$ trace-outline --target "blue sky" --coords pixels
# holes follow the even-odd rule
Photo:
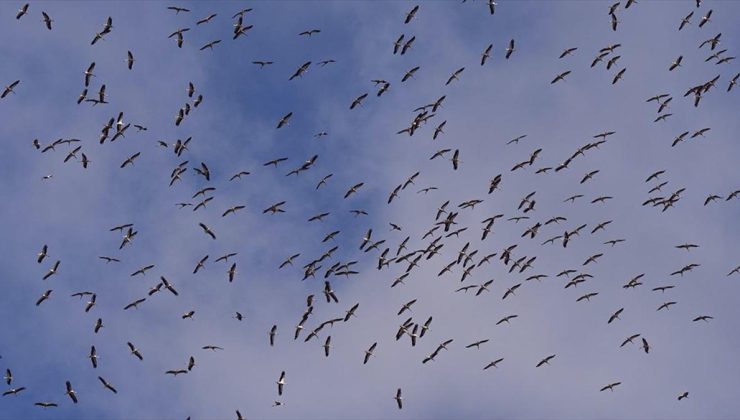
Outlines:
[[[740,187],[736,161],[739,154],[738,88],[726,91],[739,66],[704,61],[713,52],[700,43],[720,33],[725,57],[736,55],[740,3],[725,1],[642,2],[618,9],[619,29],[611,31],[608,1],[500,1],[492,17],[484,0],[423,2],[411,23],[403,24],[404,15],[418,2],[318,1],[176,3],[192,11],[176,14],[163,2],[34,2],[21,20],[13,18],[21,3],[0,3],[0,87],[20,79],[16,91],[0,101],[4,240],[0,246],[0,368],[13,370],[13,387],[26,386],[25,392],[0,398],[0,418],[233,419],[237,409],[248,418],[733,418],[738,412],[740,312],[736,304],[740,274],[726,275],[740,264],[740,201],[724,199]],[[449,199],[449,209],[471,198],[484,201],[473,209],[458,209],[457,227],[469,227],[457,237],[443,238],[439,255],[421,261],[400,286],[389,287],[407,268],[404,262],[377,271],[379,253],[388,246],[391,256],[408,235],[408,252],[428,247],[437,208]],[[437,275],[469,241],[476,262],[515,243],[514,258],[538,256],[530,270],[512,273],[497,257],[460,283],[461,264],[442,277]],[[666,211],[642,205],[657,182],[644,179],[661,169],[662,196],[685,187],[678,204]],[[63,144],[43,154],[31,145],[35,138],[44,146],[60,138],[77,138],[92,164],[86,169],[75,159],[62,163],[71,148]],[[100,129],[121,111],[125,123],[146,125],[147,131],[128,130],[124,139],[98,144]],[[415,109],[446,95],[442,108],[411,137],[395,134],[414,120]],[[340,303],[325,303],[323,271],[338,262],[356,261],[357,275],[328,277]],[[76,104],[89,63],[96,62],[89,97],[104,83],[109,105]],[[395,341],[397,328],[409,315],[419,325],[433,315],[431,329],[412,347],[408,337]],[[605,130],[617,132],[560,171],[537,175],[538,168],[555,167]],[[319,340],[302,341],[311,328],[341,315],[358,302],[357,318],[322,329]],[[301,267],[336,245],[338,249],[315,277],[304,281]],[[186,101],[189,81],[204,100],[176,127],[175,116]],[[203,187],[216,187],[206,209],[177,208]],[[720,79],[696,108],[684,91],[719,75]],[[232,14],[248,6],[244,23],[255,25],[246,36],[232,41]],[[655,123],[657,105],[645,99],[663,92],[672,95],[668,120]],[[589,66],[600,49],[618,42],[618,64]],[[315,295],[313,312],[299,341],[292,338],[309,294]],[[118,250],[122,235],[109,228],[131,222],[139,233],[128,247]],[[588,226],[565,247],[541,242],[584,224]],[[574,288],[556,274],[568,268],[594,277]],[[429,159],[437,150],[460,149],[460,168],[454,171],[449,157]],[[417,38],[404,56],[391,54],[398,35]],[[541,227],[535,239],[521,237],[526,228],[558,216],[568,220]],[[368,228],[383,245],[368,253],[358,249]],[[69,296],[84,289],[97,293],[97,306],[85,314],[86,300]],[[164,275],[180,293],[146,293]],[[418,171],[416,182],[387,205],[389,192]],[[494,278],[490,293],[454,292],[460,286],[480,284]],[[625,337],[638,333],[651,343],[649,355],[637,343],[619,348]],[[676,135],[708,127],[706,135],[670,147]],[[536,208],[525,215],[517,209],[520,199],[535,190]],[[310,169],[294,177],[285,174],[316,154],[320,157]],[[480,240],[483,219],[501,213],[486,241]],[[113,30],[94,46],[89,43],[111,15]],[[197,360],[193,371],[173,378],[164,371],[186,367],[190,355]],[[447,338],[455,341],[431,363],[421,362]],[[171,170],[188,160],[181,182],[168,186]],[[64,381],[71,381],[81,401],[75,406],[64,394]],[[533,166],[511,172],[536,149],[542,149]],[[373,78],[390,81],[389,91],[377,98]],[[262,214],[262,209],[285,200],[285,214]],[[174,142],[193,137],[182,157],[172,152]],[[188,26],[182,49],[167,35]],[[378,350],[367,365],[362,365],[363,352],[376,341]],[[501,188],[488,196],[489,179],[502,173]],[[643,286],[625,290],[622,285],[643,272]],[[202,161],[211,169],[211,182],[194,173]],[[95,370],[86,357],[93,344],[101,358]],[[480,66],[480,53],[493,42],[493,54],[485,66]],[[681,277],[669,274],[693,262],[701,266]],[[144,361],[133,358],[126,345],[130,340],[142,351]],[[307,60],[313,63],[304,76],[287,80]],[[277,270],[284,258],[300,253],[293,267]],[[275,381],[286,371],[285,393],[278,397]],[[405,406],[399,412],[392,396],[402,387]],[[102,375],[119,390],[114,396],[96,378]],[[275,130],[279,118],[293,111],[289,126]],[[692,24],[678,32],[679,21],[693,10]],[[45,243],[50,255],[39,265],[34,259]],[[59,272],[47,280],[40,279],[58,259]],[[444,133],[432,141],[433,127],[446,120]],[[348,110],[353,98],[369,93],[360,107]],[[220,215],[235,204],[247,208],[225,218]],[[136,310],[122,307],[143,296],[148,299]],[[333,338],[330,358],[321,347],[328,334]],[[549,366],[534,368],[542,357],[557,354]],[[516,39],[516,52],[504,59],[508,40]],[[42,10],[54,19],[51,32],[42,23]],[[365,186],[345,200],[345,191],[361,181]],[[150,263],[156,266],[142,277],[130,274]],[[60,407],[42,410],[34,402],[55,401]],[[674,247],[687,241],[701,246],[688,252]],[[276,346],[269,346],[268,331],[277,324]],[[218,239],[208,238],[197,224],[208,224]],[[37,307],[34,301],[49,288],[52,297]],[[448,76],[463,66],[459,80],[445,86]],[[237,262],[236,280],[229,284],[226,271]],[[125,67],[129,49],[137,58],[132,71]],[[191,273],[204,255],[210,255],[203,271]],[[414,299],[413,311],[396,315],[403,304]],[[275,168],[262,165],[282,156],[289,159]],[[132,166],[118,167],[136,152],[142,153]],[[575,300],[587,292],[599,292],[589,303]],[[621,319],[607,325],[609,316],[623,306]],[[605,384],[620,381],[614,392],[598,392]],[[421,68],[410,81],[400,79],[414,66]],[[309,217],[329,211],[323,222],[306,222]],[[203,26],[194,23],[213,12],[218,16]],[[226,263],[213,260],[229,252],[239,253]],[[228,179],[240,170],[252,173],[236,182]],[[549,82],[567,69],[573,72],[562,82]],[[711,9],[711,21],[698,29],[698,21]],[[520,283],[515,295],[501,299],[506,289]],[[250,63],[257,59],[275,62],[263,69]],[[316,27],[322,31],[309,38],[297,34]],[[611,220],[605,231],[590,233],[597,224]],[[715,317],[709,323],[691,321],[701,314]],[[583,266],[585,259],[600,252],[599,262]],[[548,275],[541,282],[524,280],[535,273]],[[612,85],[614,74],[625,67],[624,79]],[[519,316],[508,324],[495,323],[511,313]],[[589,202],[603,195],[614,197],[601,205]],[[122,262],[105,264],[98,256],[113,256]],[[497,368],[481,369],[497,358],[505,358]],[[581,184],[584,173],[599,170],[592,180]],[[576,193],[584,196],[573,204],[562,201]],[[572,55],[558,60],[562,50],[577,47]],[[225,348],[217,353],[201,349],[210,344]],[[324,244],[321,239],[334,230],[341,233]],[[487,337],[479,350],[464,347]],[[198,48],[220,38],[213,51]],[[329,173],[334,175],[317,191],[316,184]],[[663,285],[677,286],[663,293],[650,290]],[[667,310],[655,310],[669,300],[678,302]],[[723,198],[704,207],[710,193]],[[603,244],[610,239],[627,239],[614,247]],[[352,209],[366,209],[368,216],[352,216]],[[681,54],[682,67],[667,71]],[[98,317],[106,327],[93,334]],[[505,143],[526,133],[518,145]],[[194,309],[194,320],[179,318]],[[507,218],[530,216],[517,223]]]

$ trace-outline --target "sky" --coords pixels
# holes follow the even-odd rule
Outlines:
[[[740,368],[735,359],[740,342],[739,273],[727,276],[740,262],[740,197],[726,200],[740,185],[736,161],[740,153],[739,87],[726,91],[738,71],[737,61],[704,60],[724,48],[723,58],[736,55],[740,3],[729,1],[642,1],[615,9],[619,27],[612,31],[609,1],[499,1],[492,16],[485,1],[305,1],[261,2],[32,2],[25,17],[14,19],[22,3],[0,2],[0,88],[21,81],[0,103],[1,181],[3,233],[0,261],[0,369],[13,371],[13,383],[0,389],[27,388],[16,395],[0,396],[0,419],[232,419],[238,409],[245,418],[300,418],[733,419],[740,410]],[[444,244],[435,255],[426,254],[399,285],[391,286],[410,264],[397,260],[378,271],[378,258],[386,247],[390,259],[407,236],[406,253]],[[446,200],[461,233],[447,238],[441,228],[425,237]],[[96,62],[87,99],[105,83],[107,104],[76,103],[91,62]],[[473,264],[497,252],[461,282],[463,264],[438,275],[467,245]],[[121,112],[129,129],[116,141],[98,142],[102,127]],[[412,345],[409,334],[396,341],[396,332],[408,317],[421,326],[431,316],[430,329]],[[403,133],[423,107],[444,97],[441,107],[410,136]],[[586,150],[561,171],[536,172],[558,166],[601,133],[612,132],[603,144]],[[523,273],[498,259],[512,245],[512,260],[537,257]],[[671,209],[642,204],[651,197],[666,196],[685,188]],[[343,316],[357,303],[356,317],[323,327],[316,340],[303,341],[322,322]],[[695,108],[687,89],[720,77]],[[330,265],[354,261],[353,275],[323,277]],[[315,276],[304,279],[303,267],[335,246]],[[233,41],[234,14],[247,7],[242,24],[255,26]],[[139,233],[121,250],[122,233],[109,230],[130,222]],[[205,208],[179,207],[175,203],[197,204],[196,191],[215,187]],[[593,276],[572,288],[560,273],[570,269]],[[164,276],[179,292],[146,295]],[[417,39],[404,55],[392,53],[399,35]],[[312,294],[312,311],[298,340],[292,337]],[[662,114],[648,98],[661,93],[673,97]],[[96,293],[96,305],[85,313],[88,299],[69,296],[82,290]],[[481,240],[484,219],[500,214],[488,238]],[[585,225],[566,247],[554,237]],[[599,64],[590,66],[601,48],[621,44]],[[534,191],[535,209],[524,214],[519,202]],[[109,16],[114,20],[111,32],[91,46]],[[388,204],[390,192],[418,172],[418,176]],[[164,372],[185,368],[192,355],[196,367],[176,378]],[[65,380],[72,383],[80,402],[75,405],[65,394]],[[339,301],[328,303],[322,292],[327,279]],[[170,186],[171,171],[187,160],[181,179]],[[488,291],[455,291],[493,279]],[[319,156],[309,170],[286,176],[313,156]],[[369,228],[378,249],[360,249]],[[176,141],[193,138],[180,157],[173,152]],[[429,363],[421,362],[448,339],[454,340]],[[41,153],[43,148],[58,139],[80,139]],[[187,27],[182,48],[168,34]],[[265,214],[263,210],[283,200],[285,213]],[[193,108],[178,126],[175,118],[186,102]],[[376,78],[390,82],[387,92],[377,97]],[[700,43],[722,33],[715,51]],[[210,170],[210,181],[195,173],[202,161]],[[130,355],[127,341],[141,350],[143,362]],[[312,62],[304,75],[288,80],[303,63]],[[489,195],[490,180],[501,173],[500,187]],[[96,346],[99,367],[93,368],[87,355]],[[538,150],[534,164],[511,170]],[[286,372],[284,393],[278,396],[276,380]],[[479,60],[489,43],[494,47],[485,66]],[[103,376],[119,393],[105,390],[96,377]],[[377,342],[373,356],[363,365],[364,351]],[[404,394],[401,411],[393,399],[399,387]],[[289,124],[276,130],[279,119],[292,111]],[[53,19],[51,31],[44,27],[42,10]],[[699,266],[681,275],[670,275],[691,263]],[[246,207],[222,218],[222,212],[238,204]],[[471,209],[457,207],[468,200],[483,200]],[[622,286],[642,273],[640,287]],[[350,110],[352,100],[367,92],[364,102]],[[679,31],[680,21],[692,11],[691,23]],[[136,57],[131,71],[126,66],[127,50]],[[139,308],[124,310],[125,305],[145,297]],[[34,305],[46,290],[53,290],[48,301]],[[141,153],[132,165],[119,166],[134,153]],[[672,148],[673,139],[688,130],[687,138]],[[522,234],[540,222],[534,239]],[[513,38],[516,50],[506,59],[506,47]],[[130,275],[148,264],[155,266],[143,275]],[[57,260],[58,273],[41,280]],[[401,82],[406,71],[419,66],[411,79]],[[208,254],[204,267],[194,275],[194,266]],[[58,407],[42,409],[35,402],[54,402]],[[419,9],[407,25],[406,14],[418,4]],[[699,29],[699,21],[712,9],[711,19]],[[641,337],[622,347],[623,340],[635,333]],[[65,163],[65,156],[79,145],[82,149]],[[205,234],[199,223],[209,226],[217,239]],[[294,265],[277,268],[295,253]],[[599,293],[587,301],[575,301],[586,293]],[[330,357],[321,346],[331,336]],[[344,199],[351,186],[361,183],[357,192]],[[44,244],[49,256],[35,262]],[[699,245],[688,251],[675,246],[687,243]],[[445,121],[443,132],[433,139],[435,128]],[[507,289],[519,284],[514,294],[502,299]],[[621,307],[620,320],[606,322]],[[234,282],[226,273],[237,263]],[[600,388],[620,381],[611,393]],[[275,168],[264,163],[285,157]],[[321,222],[307,219],[330,212]],[[277,325],[273,347],[268,333]],[[98,317],[105,327],[92,332]],[[605,61],[621,56],[609,70]],[[567,70],[565,81],[550,82]],[[488,338],[478,349],[465,347]],[[176,14],[169,5],[190,9]],[[680,55],[681,67],[668,71]],[[458,169],[450,160],[459,151]],[[81,152],[91,161],[83,169]],[[216,13],[207,24],[195,22]],[[214,260],[236,252],[227,262]],[[252,61],[273,61],[262,68]],[[230,181],[241,170],[250,174]]]

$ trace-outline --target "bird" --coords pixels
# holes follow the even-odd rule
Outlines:
[[[711,8],[700,20],[699,24],[699,28],[703,27],[706,23],[710,22],[710,18],[712,14],[713,10]]]
[[[353,100],[350,106],[350,110],[351,110],[360,105],[361,105],[362,101],[369,95],[366,93],[364,93]]]
[[[394,399],[396,402],[399,410],[401,410],[403,407],[403,401],[402,392],[401,388],[398,388],[395,396]]]
[[[263,210],[263,214],[269,212],[274,214],[277,213],[281,213],[286,211],[281,208],[286,202],[282,201],[275,204],[274,204],[267,208]]]
[[[230,267],[227,273],[228,275],[228,279],[230,283],[233,282],[234,279],[236,274],[236,263],[233,263]]]
[[[502,300],[506,299],[508,296],[516,294],[515,293],[516,289],[518,289],[521,285],[521,283],[519,283],[507,289],[505,293],[502,298]]]
[[[167,9],[170,10],[175,11],[176,14],[178,14],[181,12],[190,12],[190,10],[189,9],[176,6],[168,6]]]
[[[66,381],[65,386],[66,384],[66,390],[65,394],[68,395],[71,400],[76,404],[78,403],[78,399],[76,393],[72,387],[70,381]]]
[[[648,354],[650,349],[650,347],[647,341],[644,337],[641,338],[642,342],[642,348],[646,354]]]
[[[679,57],[674,60],[669,68],[669,71],[672,71],[678,67],[680,68],[683,57],[681,54]]]
[[[419,5],[415,5],[409,12],[407,12],[405,17],[404,24],[408,24],[414,17],[418,11],[419,9]]]
[[[48,30],[52,30],[52,23],[53,21],[48,14],[44,11],[42,11],[43,22]]]
[[[351,319],[351,317],[356,316],[355,313],[357,310],[359,306],[359,303],[353,305],[346,313],[343,319],[345,323]]]
[[[357,192],[364,184],[364,182],[361,182],[354,185],[345,193],[344,197],[345,199],[349,197],[351,195]]]
[[[135,60],[135,59],[132,52],[130,51],[131,50],[127,51],[127,60],[126,58],[127,67],[130,71],[131,69],[132,71]]]
[[[504,358],[499,358],[487,364],[483,369],[484,370],[486,370],[492,367],[496,368],[498,364],[504,360]]]
[[[137,308],[139,304],[144,303],[142,302],[146,301],[146,298],[140,298],[142,299],[138,299],[128,304],[124,307],[124,310],[127,310],[133,308]]]
[[[18,395],[18,394],[26,389],[26,387],[20,387],[16,388],[11,388],[11,389],[4,392],[3,393],[2,395],[4,396],[11,395]]]
[[[606,390],[613,391],[613,389],[617,386],[621,384],[621,382],[613,382],[601,388],[600,391],[602,392]]]
[[[243,209],[246,207],[243,205],[236,205],[226,210],[222,215],[222,217],[224,217],[230,214],[234,213],[239,210]]]
[[[402,80],[400,81],[404,82],[413,77],[414,75],[420,68],[419,66],[416,66],[407,71],[402,78]]]
[[[621,343],[620,347],[624,347],[626,344],[631,343],[634,341],[631,341],[639,337],[640,337],[641,334],[635,334],[628,337]]]
[[[115,387],[103,378],[104,377],[98,376],[98,378],[101,383],[105,388],[109,390],[115,394],[119,393],[118,392]]]
[[[706,206],[712,202],[716,200],[722,199],[722,197],[718,195],[712,194],[707,197],[704,202],[704,206]]]
[[[624,68],[617,72],[612,81],[612,85],[616,84],[619,80],[621,80],[623,76],[626,71],[626,68]]]
[[[495,6],[498,4],[493,0],[487,0],[487,3],[489,7],[489,11],[490,15],[494,15],[495,13]]]
[[[219,40],[215,40],[208,43],[203,46],[198,50],[203,51],[209,49],[213,50],[213,47],[221,42],[220,38]]]
[[[609,317],[608,324],[612,323],[614,320],[619,319],[620,319],[619,316],[624,310],[624,308],[621,308],[618,310],[613,314]]]
[[[288,124],[289,121],[293,114],[294,113],[290,112],[289,113],[282,117],[279,121],[276,128],[279,129],[283,127]]]
[[[486,61],[490,58],[493,47],[493,44],[489,44],[481,55],[481,66],[485,65]]]
[[[374,356],[374,352],[376,347],[377,347],[377,342],[374,342],[364,353],[364,355],[363,364],[367,364],[368,360],[369,362],[370,357]]]
[[[14,88],[17,87],[21,80],[17,80],[5,86],[1,94],[0,95],[0,99],[1,99],[5,98],[8,94],[13,93],[15,94]]]
[[[330,344],[331,342],[331,336],[327,336],[325,342],[322,347],[324,348],[325,357],[329,357],[329,354],[331,346]]]
[[[570,47],[572,48],[568,48],[563,51],[558,58],[561,59],[575,52],[578,48],[576,47]]]
[[[212,13],[206,17],[201,19],[196,22],[196,25],[199,25],[207,23],[217,16],[217,14],[216,13]]]
[[[45,244],[44,244],[41,250],[37,255],[37,263],[41,263],[48,255],[48,246]]]
[[[459,77],[465,69],[465,67],[462,67],[454,72],[448,79],[445,85],[449,85],[452,81],[457,80],[459,80],[458,76]]]
[[[120,166],[120,168],[124,168],[129,165],[133,165],[134,161],[142,154],[140,152],[136,152],[125,160]]]
[[[46,290],[36,302],[35,305],[38,306],[46,300],[49,299],[50,296],[53,291],[54,290],[48,289],[50,290]]]
[[[96,65],[96,63],[92,62],[85,71],[84,74],[84,84],[87,89],[92,77],[95,77],[95,74],[93,72]]]
[[[465,347],[466,348],[470,348],[475,347],[478,349],[481,347],[479,346],[486,343],[490,340],[488,339],[483,339],[470,344]]]
[[[228,253],[216,259],[214,262],[219,262],[221,261],[228,262],[229,258],[236,256],[239,253]]]
[[[218,350],[223,350],[223,348],[218,346],[212,345],[205,345],[207,346],[203,346],[202,349],[207,350],[217,351]]]
[[[214,232],[207,226],[204,223],[200,222],[199,225],[207,235],[209,235],[212,239],[216,240],[216,236]]]
[[[296,78],[301,76],[306,73],[312,62],[308,60],[308,62],[303,63],[292,75],[288,80],[292,80]]]
[[[277,325],[273,325],[270,330],[269,334],[269,338],[270,346],[274,346],[275,338],[277,329]]]
[[[670,306],[674,305],[677,303],[673,301],[669,302],[666,302],[662,304],[658,307],[657,311],[661,311],[659,310],[664,309],[668,310]]]
[[[515,40],[513,39],[511,39],[508,44],[507,48],[506,49],[506,53],[505,58],[508,59],[509,59],[515,50]]]
[[[145,275],[147,271],[148,271],[155,267],[155,265],[151,264],[142,267],[131,274],[131,277],[133,277],[140,274],[143,275]]]
[[[26,14],[27,14],[29,7],[30,3],[26,3],[19,9],[16,15],[16,19],[18,20]]]
[[[551,84],[554,84],[559,81],[564,81],[566,76],[567,76],[572,72],[569,70],[567,71],[566,71],[557,75],[556,76],[551,82]]]
[[[141,353],[139,351],[131,342],[127,342],[127,345],[131,351],[129,352],[141,361],[143,361],[143,357]]]
[[[557,355],[550,355],[546,357],[539,362],[537,363],[536,367],[540,367],[545,364],[549,364],[549,361],[553,359]]]
[[[683,399],[689,398],[688,397],[690,392],[686,391],[679,395],[678,394],[677,400],[680,401]]]
[[[675,248],[682,249],[689,251],[693,248],[698,248],[699,246],[699,245],[687,243],[686,243],[679,245],[675,246]]]
[[[60,264],[60,260],[57,260],[54,264],[43,277],[43,280],[46,280],[53,275],[57,273]]]
[[[416,39],[416,36],[412,36],[402,45],[400,55],[405,55],[408,50],[412,47]],[[404,35],[402,33],[402,35],[398,40],[399,43],[402,40]],[[396,49],[394,45],[394,54],[397,49]],[[386,85],[390,85],[387,82]]]
[[[733,87],[737,85],[738,81],[740,78],[740,73],[737,73],[730,81],[727,90],[727,92],[730,92],[733,88]]]
[[[97,362],[98,358],[95,346],[93,345],[91,348],[89,356],[88,356],[91,361],[93,368],[97,368]]]
[[[282,371],[279,378],[277,382],[276,382],[278,386],[278,395],[282,397],[283,390],[286,383],[285,378],[285,371]]]
[[[402,306],[398,313],[398,315],[400,315],[404,312],[408,310],[409,311],[411,310],[411,306],[415,303],[416,303],[417,299],[414,299],[408,302],[403,305]]]

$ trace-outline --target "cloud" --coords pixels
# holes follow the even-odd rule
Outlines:
[[[414,3],[288,2],[257,4],[243,19],[254,26],[245,37],[231,41],[233,4],[186,5],[194,11],[175,15],[160,4],[32,4],[28,16],[14,22],[10,5],[2,29],[1,80],[22,79],[16,94],[0,101],[0,123],[5,137],[3,175],[5,238],[0,259],[2,363],[28,391],[1,399],[3,418],[35,416],[90,418],[231,418],[237,408],[248,418],[628,418],[733,417],[738,408],[733,392],[737,384],[735,278],[725,275],[737,265],[737,202],[702,203],[711,192],[724,197],[738,188],[734,161],[738,153],[737,94],[724,92],[737,67],[704,62],[709,50],[695,46],[722,31],[722,47],[732,51],[734,4],[640,3],[619,12],[620,29],[611,32],[606,2],[502,2],[491,17],[484,2],[424,2],[413,22],[403,25],[403,16]],[[422,259],[400,286],[390,287],[409,265],[397,261],[377,271],[378,256],[387,247],[391,257],[407,236],[407,252],[428,248],[437,209],[449,199],[448,210],[458,211],[459,237],[441,238],[439,254]],[[530,270],[509,272],[497,255],[461,283],[462,265],[438,276],[468,242],[474,261],[515,244],[514,259],[537,256]],[[686,187],[677,206],[662,213],[658,207],[642,206],[654,184],[643,181],[657,170],[666,170],[661,196]],[[92,166],[61,162],[71,148],[61,145],[42,155],[30,145],[35,137],[44,146],[59,138],[79,138]],[[127,131],[126,138],[98,144],[99,130],[122,110],[125,122],[147,126],[144,132]],[[105,83],[110,105],[76,104],[86,67],[97,62],[89,96]],[[353,262],[358,275],[328,277],[340,303],[327,303],[323,294],[325,269],[339,262]],[[616,131],[606,143],[575,158],[566,170],[537,175],[537,168],[557,166],[603,131]],[[395,133],[409,125],[421,107],[444,97],[442,107],[412,137]],[[409,316],[420,325],[432,315],[431,329],[413,347],[408,336],[395,340],[399,325]],[[601,47],[621,42],[616,68],[589,67]],[[186,102],[188,81],[204,99],[177,128],[174,116]],[[674,96],[666,122],[654,123],[657,106],[644,100],[663,91]],[[683,92],[718,75],[720,79],[696,109]],[[205,210],[177,209],[175,202],[199,202],[192,194],[208,185],[216,188]],[[302,341],[319,323],[343,315],[358,302],[357,318],[323,327],[317,340]],[[303,266],[336,246],[316,276],[303,281]],[[584,224],[588,226],[565,247],[541,242]],[[121,234],[108,229],[132,222],[140,234],[120,251]],[[82,290],[97,292],[97,306],[88,313],[72,293]],[[298,341],[292,337],[311,293],[315,306]],[[402,33],[417,40],[405,55],[392,55],[393,43]],[[650,340],[650,355],[634,344],[619,348],[625,337],[638,333]],[[113,31],[93,47],[88,44],[108,16],[114,17]],[[712,127],[706,136],[670,147],[677,134]],[[593,275],[586,282],[566,289],[566,268]],[[146,293],[164,275],[180,293]],[[494,279],[490,292],[454,292],[457,288]],[[516,208],[522,198],[535,191],[535,211],[525,214]],[[486,241],[480,240],[483,219],[501,213]],[[193,371],[173,378],[164,371],[185,367],[191,355],[197,360]],[[81,402],[74,407],[63,392],[66,379],[73,383]],[[418,170],[419,176],[388,205],[389,194]],[[379,249],[366,252],[358,248],[370,228]],[[533,166],[512,172],[511,167],[542,148]],[[171,188],[169,173],[184,160],[188,169]],[[314,167],[297,175],[285,175],[316,154]],[[182,50],[167,34],[188,26]],[[55,19],[52,32],[37,21],[43,8]],[[99,350],[99,367],[94,371],[86,357],[92,344]],[[172,153],[174,142],[193,137],[181,158]],[[390,90],[378,98],[372,79],[389,80]],[[213,173],[210,183],[193,172],[203,161]],[[455,341],[428,363],[421,362],[448,338]],[[286,213],[268,215],[261,210],[284,200]],[[694,25],[677,32],[678,22],[695,9]],[[643,272],[645,285],[627,290],[621,286]],[[61,260],[59,273],[44,281],[40,279],[55,260]],[[480,67],[480,55],[490,42],[495,46],[490,61]],[[40,265],[33,260],[43,244],[49,244],[49,257]],[[282,370],[286,372],[285,394],[279,398],[275,385]],[[669,274],[692,262],[702,265],[681,277]],[[313,63],[303,77],[287,80],[306,60]],[[501,189],[488,195],[489,180],[502,173]],[[99,386],[99,374],[119,389],[117,396]],[[543,224],[534,240],[521,235],[537,221]],[[58,401],[60,408],[41,411],[32,402]],[[695,24],[712,7],[713,21],[699,30]],[[38,309],[32,304],[49,287],[55,291]],[[402,387],[405,407],[399,412],[392,397]],[[673,247],[686,241],[702,245],[689,253]],[[145,355],[141,362],[128,353],[128,340]],[[291,124],[276,131],[277,120],[292,111]],[[454,171],[448,157],[459,148],[461,165]],[[379,342],[368,365],[362,364],[365,349]],[[684,54],[684,67],[669,73],[668,65]],[[142,154],[132,167],[118,167],[136,151]],[[156,267],[142,277],[129,275],[148,263]],[[218,12],[211,24],[195,26],[196,19]],[[129,49],[137,59],[130,72],[123,61]],[[471,210],[457,207],[471,198],[484,200]],[[550,85],[553,76],[572,69],[566,81]],[[146,296],[140,308],[123,311],[125,304]],[[623,306],[622,319],[607,325],[608,316]],[[247,208],[223,218],[223,211],[239,203]],[[286,257],[299,253],[293,266],[277,269]],[[513,37],[517,51],[505,60],[505,47]],[[362,105],[349,111],[353,98],[369,93]],[[444,86],[451,73],[464,66],[460,79]],[[321,346],[330,334],[333,346],[327,359]],[[99,316],[107,326],[97,335],[91,329]],[[567,47],[579,47],[571,58],[556,58]],[[276,346],[269,346],[268,331],[277,324]],[[703,313],[716,318],[707,324],[690,320]],[[217,234],[212,241],[197,224],[203,222]],[[191,273],[204,255],[210,256],[202,272]],[[358,193],[344,200],[346,190],[364,181]],[[597,391],[615,380],[623,383],[612,392]],[[297,34],[313,27],[322,31],[308,39]],[[650,289],[668,283],[677,287],[662,294]],[[224,39],[209,52],[198,48],[215,39]],[[289,159],[275,168],[263,164],[281,156]],[[400,82],[405,71],[420,67],[413,79]],[[598,292],[591,302],[575,302],[586,292]],[[612,86],[613,74],[626,67],[624,79]],[[432,141],[433,129],[444,120],[444,133]],[[402,305],[414,298],[411,312],[396,315]],[[229,284],[227,270],[236,261],[236,280]],[[534,367],[549,354],[557,354],[549,366]],[[597,252],[605,254],[594,265],[582,263]],[[306,222],[321,212],[331,213],[323,222]],[[262,70],[250,62],[255,60],[276,61]],[[611,220],[604,232],[590,233],[597,224]],[[251,173],[236,182],[228,179],[243,169]],[[227,262],[214,262],[229,251],[239,253]],[[655,309],[668,300],[679,302],[667,311]],[[100,255],[116,256],[122,262],[105,264]],[[507,289],[521,283],[515,295],[501,299]],[[430,161],[436,151],[447,148],[451,154]],[[583,174],[595,170],[594,180],[580,184]],[[602,204],[589,203],[603,195],[615,197]],[[584,194],[576,203],[562,202],[573,194]],[[675,397],[690,390],[690,399],[677,403]],[[505,359],[495,368],[482,368],[499,357]],[[334,174],[319,190],[315,185],[327,174]],[[627,242],[611,247],[603,242],[624,238]],[[498,326],[497,321],[512,313],[519,316]],[[366,209],[368,216],[352,216],[352,209]],[[464,347],[487,337],[480,349]],[[320,242],[332,231],[340,231],[334,240]],[[545,225],[555,215],[568,220]],[[211,343],[224,351],[202,350]],[[516,146],[505,143],[526,134]],[[192,321],[180,317],[194,309]],[[547,274],[540,282],[526,277]]]

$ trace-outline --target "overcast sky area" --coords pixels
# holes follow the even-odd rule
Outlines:
[[[622,2],[615,9],[617,28],[612,30],[611,1],[498,1],[493,15],[486,1],[306,1],[266,2],[35,2],[16,20],[21,3],[0,2],[0,118],[3,240],[0,247],[0,369],[14,377],[1,391],[23,390],[0,397],[0,419],[233,419],[238,411],[246,418],[310,418],[733,419],[740,413],[740,304],[740,243],[740,141],[740,86],[729,87],[739,71],[740,1],[691,0]],[[245,33],[233,40],[237,12],[250,7],[241,24]],[[137,234],[120,249],[125,232],[110,229],[128,223]],[[86,97],[78,104],[87,68],[95,62]],[[403,55],[393,45],[403,33],[402,45],[415,37]],[[91,46],[111,16],[113,27]],[[73,385],[78,404],[66,394],[65,381]],[[115,121],[101,144],[101,131],[112,117]],[[282,213],[262,212],[283,200]],[[325,298],[326,280],[339,302]],[[485,220],[498,215],[484,240]],[[181,49],[172,33],[185,28]],[[312,62],[303,74],[289,80],[305,62]],[[483,66],[480,58],[490,43],[494,46]],[[490,181],[501,174],[501,182],[489,194]],[[175,145],[192,139],[178,157]],[[163,276],[178,294],[159,286]],[[132,355],[127,343],[133,343],[144,359]],[[281,371],[285,373],[282,396],[277,393]],[[106,103],[95,103],[104,84]],[[299,338],[293,335],[308,310]],[[403,409],[393,399],[401,388]],[[206,164],[210,179],[196,173]],[[95,345],[97,368],[88,356]],[[53,20],[48,31],[41,11]],[[187,168],[171,183],[177,167]],[[117,392],[104,388],[102,376]]]

